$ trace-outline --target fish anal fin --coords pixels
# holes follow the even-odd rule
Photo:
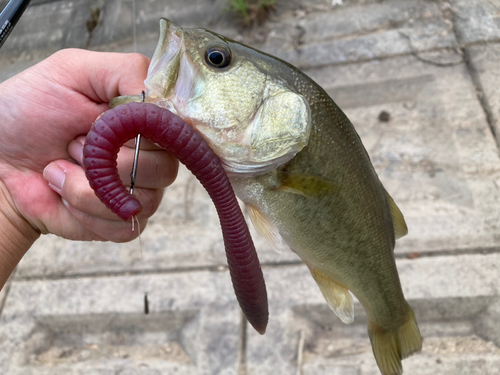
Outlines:
[[[271,247],[272,249],[281,254],[284,249],[288,249],[288,247],[280,234],[278,229],[275,224],[272,223],[267,216],[262,213],[259,209],[254,206],[250,204],[245,204],[250,219],[254,227],[259,235],[265,238],[267,242]]]
[[[277,188],[279,190],[308,197],[312,197],[324,194],[336,194],[340,191],[341,187],[333,182],[320,177],[304,174],[283,172],[279,172],[279,185]]]
[[[402,213],[391,196],[386,192],[387,199],[389,204],[394,227],[395,239],[398,239],[408,234],[408,229],[404,217]]]
[[[401,360],[417,352],[421,351],[422,347],[422,340],[415,318],[413,311],[409,307],[408,317],[405,323],[400,326],[396,331],[386,331],[370,321],[368,325],[368,331],[373,351],[378,367],[383,375],[399,375],[403,373]]]
[[[319,288],[327,302],[327,303],[330,308],[345,324],[351,324],[354,320],[354,311],[352,295],[350,293],[348,289],[341,285],[331,278],[315,268],[309,267],[311,273]]]

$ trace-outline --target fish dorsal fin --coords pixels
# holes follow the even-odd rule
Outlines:
[[[280,234],[277,227],[258,209],[254,206],[250,204],[245,204],[250,219],[253,225],[257,232],[260,236],[264,237],[273,250],[281,254],[283,249],[288,249],[288,247]]]
[[[394,227],[395,239],[398,239],[408,234],[408,229],[404,217],[402,213],[392,198],[386,190],[387,199],[389,204]]]
[[[280,185],[277,189],[307,197],[317,196],[323,194],[337,194],[340,190],[340,186],[328,180],[315,176],[304,174],[283,172],[279,172],[278,178],[279,176]]]
[[[348,289],[334,281],[334,280],[315,268],[309,267],[311,274],[318,285],[331,310],[346,324],[351,324],[354,320],[354,316],[353,299]]]

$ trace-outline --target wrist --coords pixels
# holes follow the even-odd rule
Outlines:
[[[16,209],[9,192],[2,181],[0,179],[0,287],[1,289],[23,256],[36,240],[40,236],[40,232],[35,229]]]

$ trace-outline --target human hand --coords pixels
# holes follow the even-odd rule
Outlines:
[[[5,217],[13,228],[0,230],[0,251],[2,247],[2,238],[16,236],[20,242],[31,244],[41,233],[51,233],[73,240],[109,240],[117,242],[128,241],[137,236],[137,231],[131,232],[131,224],[122,221],[101,203],[90,188],[81,165],[81,157],[84,138],[96,118],[107,109],[109,100],[120,95],[139,94],[142,90],[150,60],[141,55],[90,52],[82,50],[69,49],[60,51],[33,67],[0,84],[0,193],[0,221]],[[144,208],[138,217],[142,229],[160,204],[163,188],[172,183],[177,173],[178,162],[169,154],[144,139],[141,144],[137,181],[134,191]],[[134,153],[132,141],[120,151],[118,159],[119,172],[125,184],[129,184]]]

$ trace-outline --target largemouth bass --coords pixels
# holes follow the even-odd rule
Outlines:
[[[401,360],[422,349],[422,340],[413,312],[403,295],[393,255],[395,240],[408,232],[402,214],[379,180],[359,137],[350,121],[323,89],[304,73],[286,62],[204,29],[185,29],[177,27],[164,18],[160,22],[160,38],[150,66],[146,82],[148,102],[152,102],[177,114],[199,131],[221,160],[237,195],[245,204],[255,228],[275,247],[289,246],[305,262],[333,312],[346,324],[354,320],[352,292],[363,306],[369,319],[368,330],[375,358],[382,374],[402,374]]]

